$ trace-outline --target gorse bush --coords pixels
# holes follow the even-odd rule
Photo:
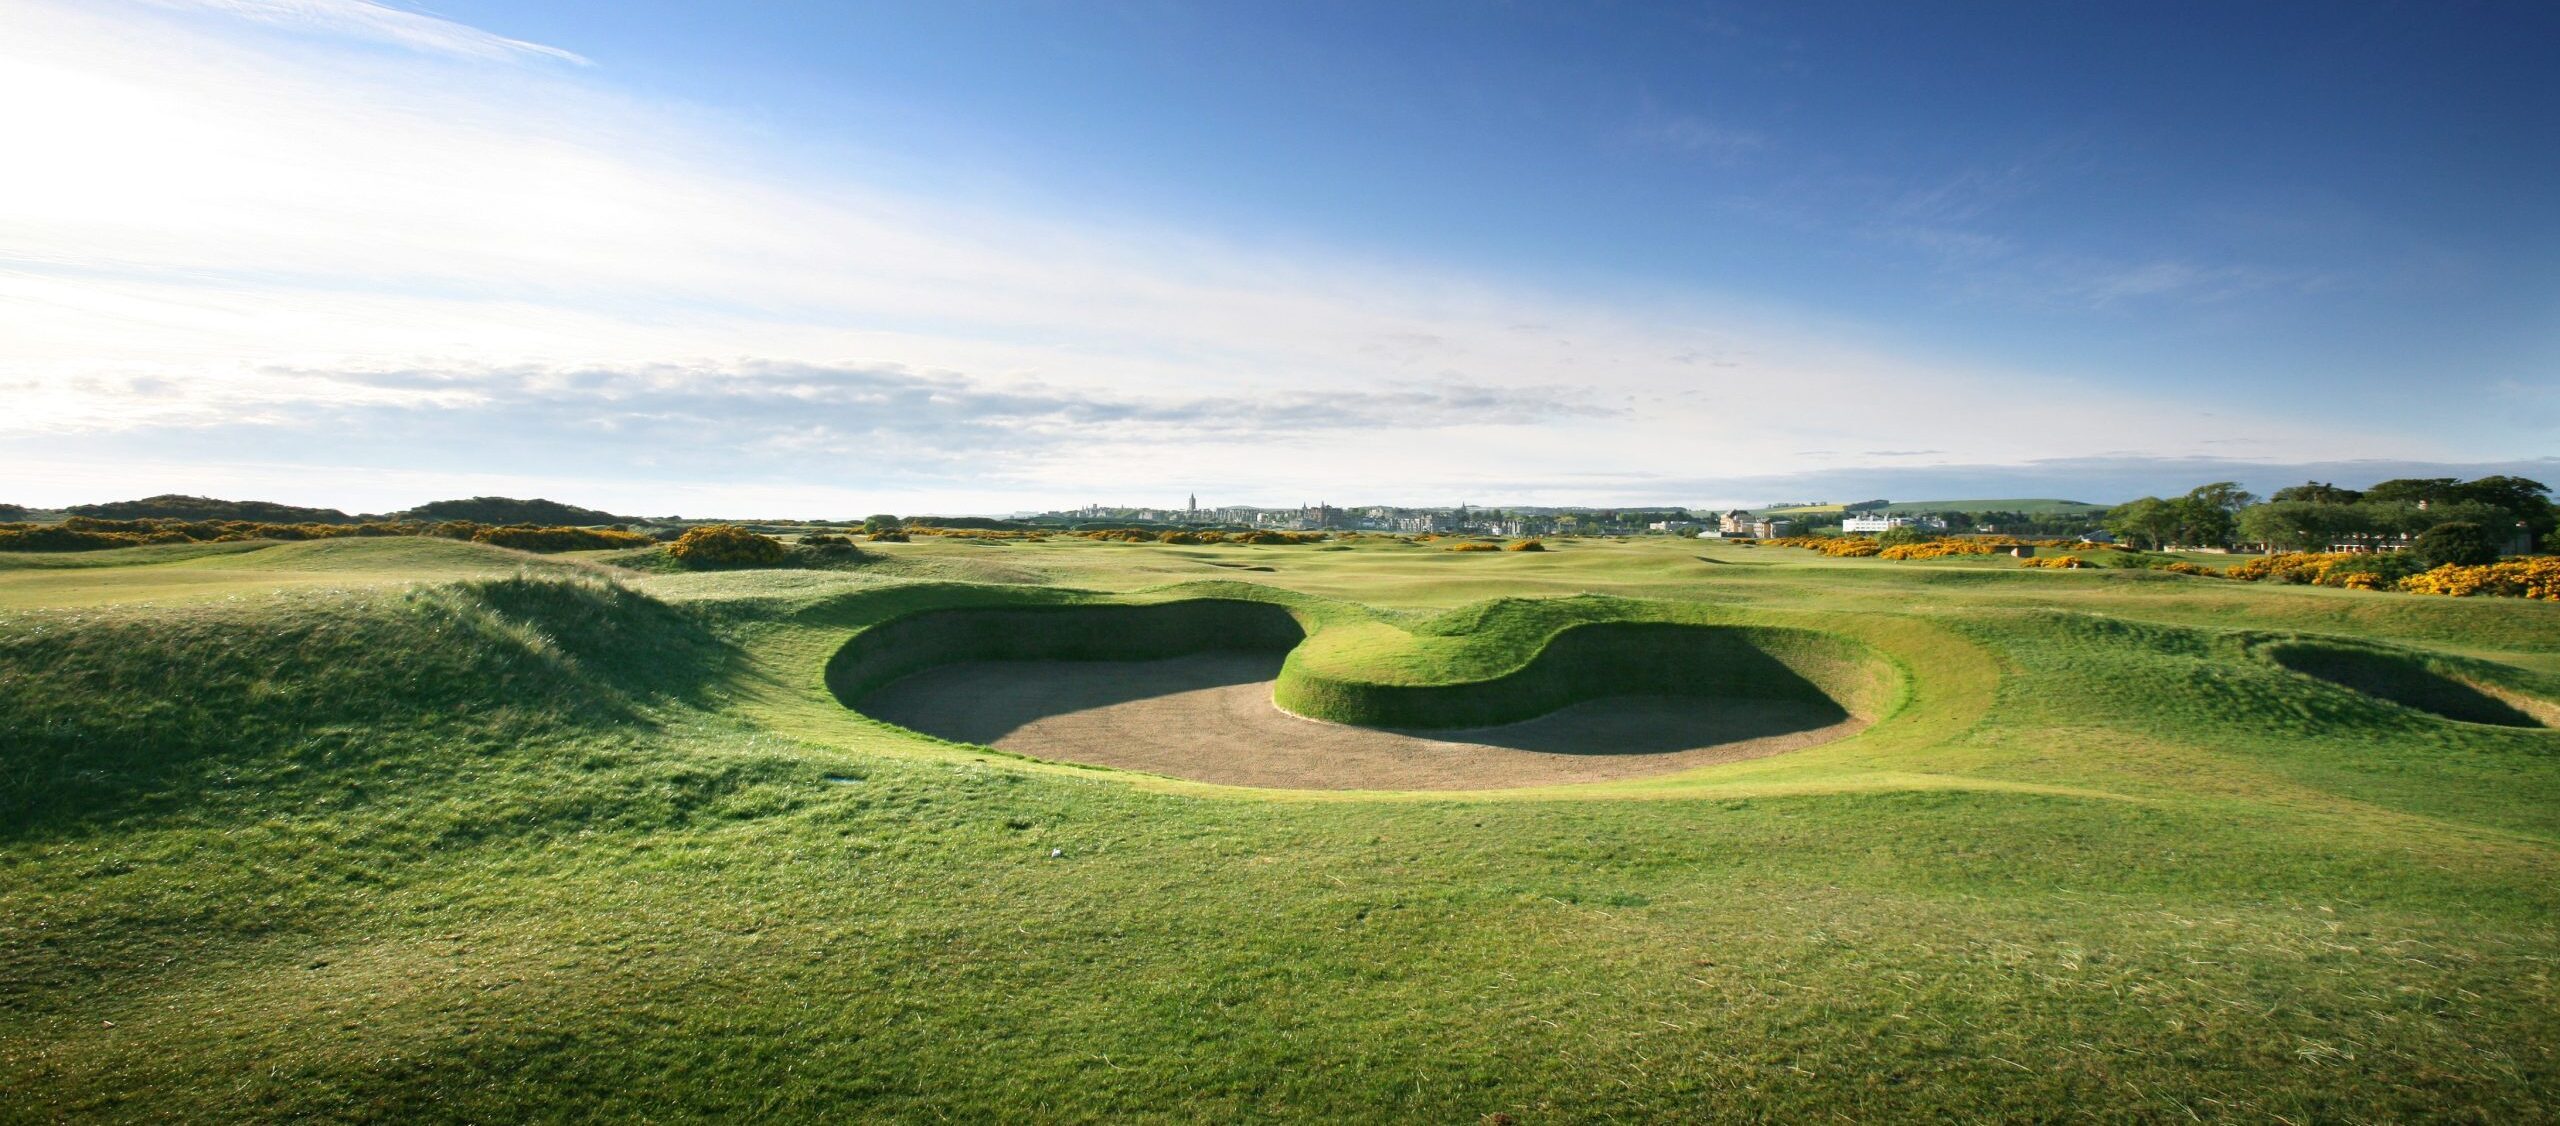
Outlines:
[[[2245,561],[2227,570],[2226,577],[2246,581],[2268,581],[2303,584],[2317,583],[2325,568],[2332,563],[2353,559],[2353,555],[2326,553],[2283,552]]]
[[[1529,538],[1512,544],[1506,549],[1515,552],[1543,552],[1547,550],[1543,542],[1535,538]]]
[[[2472,565],[2450,563],[2427,568],[2415,549],[2397,553],[2282,553],[2244,562],[2225,572],[2227,577],[2243,580],[2316,585],[2348,589],[2391,591],[2459,597],[2488,596],[2560,601],[2560,556],[2540,555]]]
[[[649,536],[625,531],[571,527],[545,527],[529,525],[480,528],[470,538],[475,542],[534,552],[560,552],[582,550],[603,550],[646,546],[654,542]]]
[[[2315,585],[2347,589],[2378,590],[2395,589],[2400,580],[2421,569],[2414,558],[2395,553],[2281,553],[2243,562],[2225,572],[2226,577],[2240,580]]]
[[[799,541],[787,549],[789,557],[795,564],[818,567],[839,567],[864,563],[867,558],[854,543],[850,536],[835,534],[819,534],[800,537]]]
[[[1892,560],[1918,560],[1970,556],[1985,556],[1997,553],[2002,549],[1988,543],[1960,540],[1937,540],[1905,543],[1884,547],[1879,554],[1881,558]]]
[[[2560,602],[2560,556],[2543,555],[2472,566],[2448,564],[2403,578],[2398,587],[2407,592],[2458,597],[2483,596],[2517,597]]]
[[[718,569],[771,567],[781,564],[788,555],[787,547],[778,539],[733,525],[717,524],[693,528],[667,547],[668,554],[686,567],[693,569]]]
[[[1483,542],[1462,542],[1449,545],[1443,550],[1455,552],[1497,552],[1502,549],[1498,544]]]
[[[2081,569],[2087,567],[2087,563],[2076,555],[2065,554],[2047,557],[2032,557],[2021,560],[2020,566],[2030,568],[2067,569]]]
[[[1816,551],[1828,556],[1846,558],[1879,557],[1897,562],[1998,554],[2018,547],[2067,548],[2080,552],[2103,551],[2125,552],[2132,550],[2116,545],[2103,545],[2063,539],[2023,539],[2006,536],[1989,536],[1917,540],[1891,536],[1891,532],[1909,532],[1909,529],[1891,529],[1885,537],[1841,536],[1793,536],[1766,540],[1761,543]]]
[[[1792,536],[1761,541],[1770,545],[1792,547],[1816,551],[1827,556],[1845,558],[1871,557],[1881,553],[1882,547],[1874,538],[1845,536]]]
[[[84,531],[58,526],[0,527],[0,551],[29,552],[74,552],[132,546],[151,541],[132,534]]]

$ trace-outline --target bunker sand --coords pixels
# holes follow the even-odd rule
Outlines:
[[[1636,696],[1587,701],[1526,722],[1457,731],[1387,731],[1323,722],[1284,713],[1271,702],[1282,655],[1257,652],[1212,652],[1152,661],[982,661],[941,666],[891,683],[861,700],[861,712],[941,738],[987,745],[1044,759],[1104,765],[1215,783],[1271,788],[1417,790],[1489,789],[1628,779],[1777,754],[1843,738],[1866,725],[1831,705],[1779,700]]]

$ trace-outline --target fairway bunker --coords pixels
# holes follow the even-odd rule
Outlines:
[[[990,746],[1042,759],[1100,765],[1223,784],[1292,789],[1470,790],[1622,780],[1783,753],[1843,738],[1869,724],[1886,677],[1875,661],[1837,659],[1850,650],[1817,634],[1639,623],[1601,623],[1565,629],[1515,671],[1492,680],[1436,685],[1376,685],[1320,677],[1292,668],[1287,655],[1305,636],[1287,612],[1266,604],[1202,600],[1164,605],[933,611],[896,620],[857,636],[830,666],[830,683],[848,706],[877,719],[939,738]],[[1274,699],[1368,721],[1335,722],[1284,709]],[[1799,641],[1783,660],[1760,646]]]

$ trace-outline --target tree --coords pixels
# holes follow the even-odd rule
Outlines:
[[[2184,499],[2217,508],[2227,512],[2236,512],[2257,502],[2259,498],[2241,488],[2237,482],[2223,481],[2200,486],[2190,491]]]
[[[2103,526],[2121,538],[2144,547],[2157,548],[2167,544],[2176,534],[2180,517],[2172,504],[2157,497],[2144,497],[2109,509],[2103,521]]]
[[[903,523],[900,517],[888,514],[877,514],[866,517],[861,526],[864,532],[876,534],[885,531],[896,531],[902,527]]]
[[[2367,533],[2362,524],[2365,514],[2361,505],[2282,499],[2244,509],[2237,517],[2236,526],[2241,538],[2280,550],[2309,552],[2324,551],[2341,537]]]
[[[2379,483],[2365,493],[2368,500],[2426,506],[2427,524],[2458,520],[2482,522],[2500,530],[2521,522],[2536,540],[2548,535],[2560,524],[2560,512],[2549,498],[2550,488],[2539,481],[2512,476],[2494,475],[2463,483],[2454,478],[2396,479]],[[2461,516],[2446,515],[2450,511],[2461,511]]]
[[[2465,499],[2502,509],[2527,527],[2536,540],[2549,535],[2560,525],[2560,509],[2550,498],[2551,488],[2539,482],[2519,477],[2495,475],[2470,481],[2460,488]]]
[[[2499,557],[2502,537],[2488,527],[2468,521],[2454,521],[2436,525],[2419,536],[2408,551],[2427,568],[2449,565],[2473,566],[2495,562]]]
[[[2416,504],[2423,502],[2430,504],[2460,499],[2461,484],[2457,478],[2432,478],[2394,479],[2378,483],[2365,491],[2365,499],[2369,501]]]
[[[2279,489],[2269,498],[2271,502],[2302,502],[2318,504],[2350,504],[2364,499],[2365,494],[2358,490],[2341,488],[2329,483],[2307,482],[2302,485]]]
[[[1908,526],[1891,527],[1876,536],[1879,546],[1893,546],[1923,543],[1931,539],[1928,535],[1917,528]]]
[[[2227,546],[2231,540],[2235,526],[2234,512],[2223,504],[2191,494],[2166,503],[2175,520],[2175,531],[2167,538],[2173,543],[2185,546]]]

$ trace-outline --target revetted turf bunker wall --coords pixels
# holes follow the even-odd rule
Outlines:
[[[1437,685],[1391,685],[1351,681],[1312,674],[1293,666],[1281,676],[1275,695],[1281,706],[1301,714],[1369,726],[1429,729],[1476,727],[1531,719],[1580,701],[1614,695],[1673,695],[1793,700],[1836,706],[1848,717],[1880,719],[1898,697],[1902,678],[1886,659],[1856,641],[1815,631],[1783,628],[1616,622],[1575,625],[1552,637],[1541,651],[1515,672],[1485,680]]]
[[[1889,661],[1859,642],[1832,634],[1795,628],[1603,621],[1565,627],[1509,673],[1485,679],[1441,684],[1384,684],[1317,673],[1294,655],[1280,674],[1274,697],[1281,707],[1311,717],[1363,726],[1424,729],[1480,727],[1534,718],[1580,701],[1616,695],[1671,695],[1793,700],[1836,707],[1844,717],[1879,720],[1901,694],[1902,676]],[[850,639],[829,662],[825,678],[832,693],[847,706],[901,677],[941,665],[974,660],[1150,660],[1213,650],[1293,651],[1307,636],[1303,625],[1282,605],[1242,600],[1199,599],[1148,605],[1097,604],[1008,608],[959,608],[919,612],[874,626]]]
[[[924,611],[876,625],[855,636],[832,657],[825,672],[830,692],[849,708],[866,694],[901,677],[941,665],[974,660],[1152,660],[1214,650],[1289,651],[1305,638],[1305,628],[1281,605],[1240,600],[1204,599],[1147,605],[1078,605],[1014,608],[970,608]]]
[[[2284,641],[2258,646],[2257,653],[2282,667],[2380,699],[2455,720],[2510,727],[2539,727],[2545,725],[2535,716],[2458,675],[2446,662],[2359,646],[2308,641]]]

